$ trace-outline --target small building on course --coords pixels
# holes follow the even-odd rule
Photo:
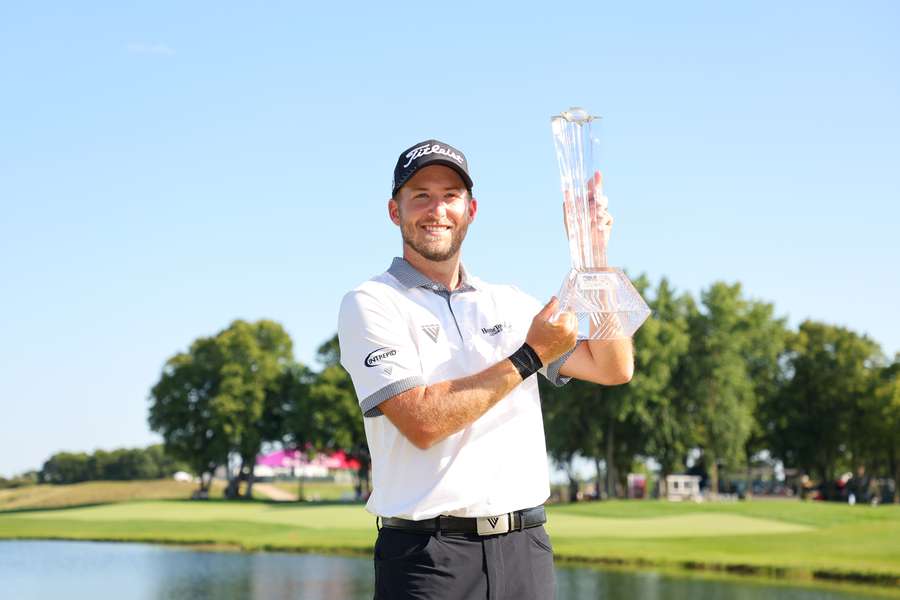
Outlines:
[[[667,475],[666,480],[667,500],[672,501],[692,500],[696,501],[701,499],[700,490],[700,476],[694,475],[676,474],[678,475]]]

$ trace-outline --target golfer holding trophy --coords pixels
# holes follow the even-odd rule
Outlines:
[[[379,530],[374,552],[377,599],[548,599],[556,597],[551,542],[543,526],[547,519],[543,504],[551,493],[536,373],[561,386],[572,377],[604,385],[627,384],[633,372],[632,334],[650,312],[621,271],[606,266],[605,252],[612,220],[606,210],[589,114],[573,108],[552,119],[563,188],[565,226],[573,263],[559,296],[545,305],[513,286],[488,283],[475,276],[461,261],[461,246],[477,214],[478,203],[465,154],[447,143],[431,139],[416,144],[400,153],[394,171],[387,216],[401,232],[402,255],[394,258],[389,268],[344,295],[338,325],[342,365],[349,371],[360,403],[372,462],[373,491],[365,508],[374,515]]]

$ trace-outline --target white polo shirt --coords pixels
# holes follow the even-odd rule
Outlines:
[[[543,304],[513,286],[488,284],[461,271],[461,283],[453,292],[425,277],[402,258],[395,258],[390,268],[347,294],[341,304],[338,330],[342,365],[350,373],[364,416],[365,428],[372,461],[373,491],[366,508],[373,514],[418,520],[443,515],[471,517],[497,515],[542,504],[549,496],[549,479],[541,409],[536,376],[529,377],[472,424],[424,451],[414,446],[381,412],[378,404],[411,388],[472,375],[508,357],[522,345],[534,316]],[[550,381],[561,386],[568,379],[559,377],[559,369],[567,355],[541,370]]]

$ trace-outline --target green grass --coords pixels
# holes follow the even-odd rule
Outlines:
[[[660,564],[719,568],[773,575],[831,575],[854,579],[900,583],[900,506],[854,507],[836,504],[758,501],[726,504],[683,504],[659,502],[618,502],[565,505],[551,508],[553,540],[556,553],[565,558],[615,562]]]
[[[717,571],[804,580],[834,578],[888,586],[900,586],[900,506],[873,507],[815,503],[759,501],[737,503],[705,504],[634,501],[572,504],[549,506],[549,527],[557,560]],[[196,501],[128,501],[110,505],[0,514],[0,538],[45,538],[138,541],[212,545],[250,550],[282,550],[370,554],[376,534],[374,519],[358,504],[308,504],[253,502]]]
[[[354,492],[353,486],[348,484],[340,484],[328,482],[312,481],[305,481],[303,484],[304,495],[307,500],[326,501],[344,500],[353,496]],[[299,490],[299,486],[298,482],[286,481],[276,481],[267,484],[296,496]]]

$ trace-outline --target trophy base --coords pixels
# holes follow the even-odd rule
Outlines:
[[[560,306],[558,313],[567,311],[575,313],[578,320],[578,339],[610,340],[631,337],[650,315],[650,309],[623,271],[612,267],[603,267],[582,270],[572,269],[566,277],[558,295]]]

